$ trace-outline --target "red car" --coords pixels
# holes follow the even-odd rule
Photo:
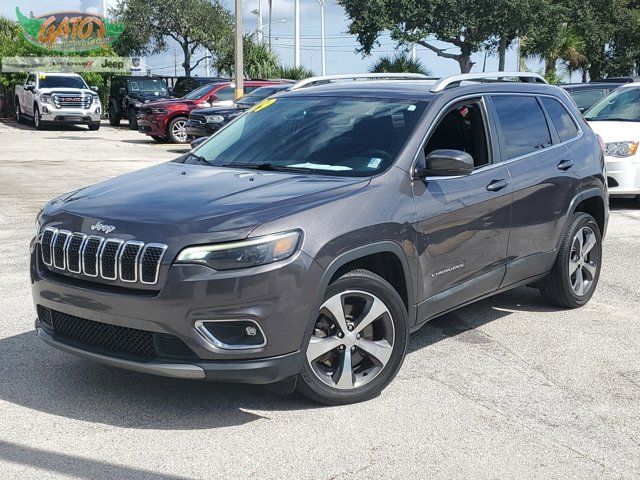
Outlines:
[[[233,104],[235,85],[230,82],[217,82],[207,84],[192,91],[181,98],[162,100],[146,103],[141,107],[137,118],[139,131],[151,137],[157,141],[169,140],[175,143],[186,143],[188,139],[185,127],[190,111],[197,108],[206,108],[214,106],[225,106]],[[257,88],[269,85],[284,83],[279,81],[256,81],[246,80],[244,84],[244,94],[248,93]]]

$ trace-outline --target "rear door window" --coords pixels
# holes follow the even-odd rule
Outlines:
[[[571,92],[572,97],[581,111],[585,111],[592,106],[603,97],[607,92],[603,89],[592,89],[588,90],[582,90]]]
[[[216,97],[216,101],[219,101],[234,100],[234,88],[232,87],[225,87],[215,93]]]
[[[544,113],[536,98],[532,96],[516,95],[497,95],[492,98],[503,134],[505,147],[504,158],[510,159],[537,151],[552,145],[551,137]]]
[[[542,97],[541,100],[556,130],[561,141],[565,141],[577,136],[579,131],[574,121],[563,105],[557,100],[547,97]]]

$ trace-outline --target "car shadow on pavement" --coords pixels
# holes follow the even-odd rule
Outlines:
[[[87,127],[85,126],[65,124],[53,125],[47,124],[42,131],[87,131]],[[23,124],[19,123],[14,120],[4,119],[0,121],[4,126],[18,130],[28,130],[37,131],[34,126],[32,122],[28,121],[29,122]]]
[[[33,331],[0,340],[0,400],[9,402],[46,413],[84,421],[135,429],[188,430],[207,429],[241,425],[267,417],[263,412],[313,409],[323,407],[297,395],[284,396],[274,393],[264,386],[202,382],[151,376],[105,366],[63,353],[50,347],[40,340]],[[536,290],[522,288],[478,302],[429,322],[410,338],[409,354],[445,339],[465,334],[464,341],[475,343],[481,342],[484,335],[475,329],[517,311],[555,311],[550,307],[546,306]]]
[[[640,201],[633,198],[611,198],[610,201],[610,211],[629,210],[640,210]]]
[[[92,480],[98,478],[149,480],[181,480],[189,478],[187,477],[167,474],[91,459],[65,454],[58,452],[29,447],[0,440],[0,460],[14,464],[37,468],[58,474],[75,478]]]

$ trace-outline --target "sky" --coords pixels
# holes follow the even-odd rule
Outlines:
[[[380,44],[372,52],[371,56],[364,56],[356,51],[359,45],[355,36],[347,35],[349,21],[343,8],[337,4],[335,0],[326,0],[325,13],[325,23],[327,74],[367,72],[378,57],[396,54],[396,44],[385,34],[379,38]],[[300,0],[301,12],[301,64],[313,70],[317,75],[321,73],[320,31],[320,7],[317,0]],[[293,38],[294,34],[294,0],[273,0],[272,44],[281,62],[287,65],[293,65],[294,60]],[[65,11],[101,12],[102,0],[0,0],[0,15],[14,19],[16,4],[23,13],[33,11],[36,16],[54,11]],[[445,76],[459,73],[459,67],[456,61],[439,57],[434,53],[418,45],[417,58],[436,76]],[[253,33],[257,28],[257,16],[251,13],[262,2],[264,33],[264,40],[267,41],[268,5],[267,0],[242,0],[244,31]],[[169,51],[146,58],[145,62],[156,75],[174,75],[174,53],[172,47]],[[506,59],[506,70],[517,70],[516,50],[510,49]],[[485,56],[482,51],[472,57],[476,64],[472,71],[482,71]],[[498,62],[497,57],[489,55],[486,61],[486,71],[497,71]],[[231,10],[235,8],[235,0],[221,0],[224,6]],[[184,74],[181,68],[182,57],[178,48],[178,75]],[[540,67],[539,63],[530,61],[527,66],[536,72]],[[204,75],[202,64],[193,74]],[[107,0],[109,7],[115,6],[118,0]],[[435,42],[439,47],[451,48],[451,45]],[[198,60],[205,52],[198,52],[193,59]]]

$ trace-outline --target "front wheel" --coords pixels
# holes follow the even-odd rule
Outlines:
[[[41,118],[38,106],[34,106],[34,125],[37,130],[43,130],[44,127]]]
[[[129,129],[134,130],[138,130],[137,116],[136,111],[132,108],[131,108],[128,113],[128,125]]]
[[[89,130],[92,131],[96,131],[100,129],[100,122],[93,122],[88,125]]]
[[[19,102],[17,98],[16,97],[15,104],[15,114],[17,123],[21,124],[24,123],[24,119],[21,110]]]
[[[301,393],[318,402],[333,405],[345,404],[363,401],[376,396],[390,383],[401,367],[405,354],[408,339],[407,312],[404,303],[396,290],[382,278],[366,270],[355,270],[342,276],[328,287],[318,314],[310,340],[306,348],[304,365],[297,386]]]
[[[170,140],[174,143],[186,143],[188,139],[186,129],[187,117],[175,117],[169,124],[169,136]]]
[[[577,308],[586,304],[592,296],[598,283],[601,268],[602,252],[602,238],[598,224],[592,216],[586,213],[576,212],[573,216],[563,238],[556,261],[548,278],[544,280],[540,287],[541,294],[549,302],[558,306],[569,308]]]

